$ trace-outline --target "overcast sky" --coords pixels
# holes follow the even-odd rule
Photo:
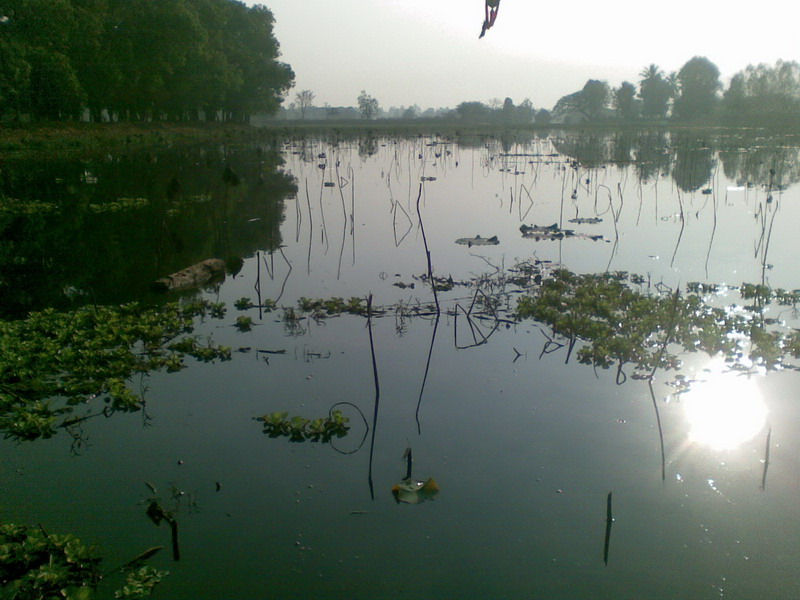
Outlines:
[[[603,79],[614,87],[626,79],[637,83],[640,70],[653,62],[667,72],[677,70],[693,56],[705,56],[719,67],[724,81],[751,63],[800,60],[797,29],[800,16],[800,3],[752,3],[711,0],[681,0],[660,4],[640,0],[574,1],[502,0],[496,24],[483,39],[478,39],[484,14],[483,0],[262,0],[274,12],[276,36],[281,45],[282,59],[295,69],[296,87],[290,94],[290,101],[297,90],[310,89],[316,94],[315,105],[354,105],[362,88],[377,99],[384,109],[391,106],[454,107],[461,101],[511,97],[516,104],[529,97],[536,108],[551,108],[558,98],[581,88],[588,78]]]

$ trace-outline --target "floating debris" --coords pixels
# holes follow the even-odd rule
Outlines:
[[[603,219],[596,217],[578,217],[569,220],[570,223],[581,224],[596,224],[601,223]]]
[[[471,238],[467,237],[457,239],[455,243],[462,245],[466,245],[469,247],[473,246],[488,245],[499,245],[499,240],[497,236],[492,236],[488,238],[484,238],[479,235],[475,235],[477,236]]]
[[[527,239],[533,239],[537,241],[548,240],[560,240],[566,238],[573,238],[586,239],[594,241],[599,241],[604,239],[602,235],[594,235],[578,233],[573,230],[560,228],[555,223],[549,226],[527,225],[523,224],[520,228],[523,237]]]
[[[392,493],[397,503],[418,504],[428,500],[432,500],[438,495],[440,488],[433,478],[421,481],[410,478],[405,478],[399,483],[392,486]]]

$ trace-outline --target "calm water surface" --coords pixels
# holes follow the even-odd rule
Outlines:
[[[149,281],[210,256],[244,258],[238,273],[200,295],[227,304],[227,317],[198,325],[198,331],[236,349],[233,360],[130,382],[147,386],[148,424],[135,414],[87,422],[79,444],[64,432],[50,440],[0,446],[1,518],[73,534],[102,548],[106,565],[120,564],[155,544],[169,546],[169,529],[156,527],[145,515],[149,481],[178,515],[181,562],[162,551],[150,563],[170,572],[156,596],[178,598],[796,598],[800,595],[799,379],[795,370],[734,376],[703,354],[685,354],[681,373],[706,379],[701,396],[723,399],[721,408],[693,409],[690,394],[675,397],[659,373],[654,386],[664,436],[665,472],[656,416],[647,383],[578,363],[566,348],[543,353],[552,331],[530,319],[517,324],[465,318],[476,288],[463,285],[439,294],[444,315],[403,318],[391,310],[370,322],[358,315],[304,320],[289,329],[280,311],[235,310],[237,298],[272,299],[281,307],[296,307],[299,298],[372,296],[377,307],[431,303],[434,295],[424,281],[427,242],[434,274],[464,283],[536,258],[547,272],[559,265],[580,273],[623,271],[643,275],[637,289],[650,293],[694,282],[800,288],[796,223],[800,222],[797,146],[793,140],[728,136],[556,134],[523,142],[479,138],[457,142],[437,138],[283,142],[277,149],[284,165],[265,149],[229,147],[116,156],[81,164],[13,165],[4,169],[4,195],[63,203],[58,222],[30,218],[3,232],[23,258],[4,265],[15,279],[4,312],[14,317],[31,308],[147,298]],[[265,435],[254,418],[277,410],[316,419],[338,403],[352,425],[348,435],[331,443],[294,443]],[[421,504],[396,503],[390,488],[406,476],[405,448],[412,448],[414,478],[435,478],[441,492]],[[553,241],[524,238],[519,227],[555,225],[578,234]],[[146,208],[111,212],[85,207],[137,196],[152,200]],[[743,302],[731,289],[709,300],[723,306]],[[793,307],[781,307],[773,317],[798,328]],[[238,332],[231,324],[242,314],[258,323],[250,332]],[[462,245],[456,239],[497,236],[498,245]],[[239,185],[226,185],[220,176],[227,164],[237,172]],[[609,491],[613,496],[613,523],[607,540]]]

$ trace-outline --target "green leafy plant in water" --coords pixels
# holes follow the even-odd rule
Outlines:
[[[234,307],[238,310],[246,310],[254,307],[254,305],[250,299],[251,298],[243,297],[234,302]]]
[[[126,583],[121,589],[116,591],[114,597],[118,599],[131,600],[137,600],[150,597],[154,589],[169,573],[168,571],[161,571],[149,566],[143,566],[143,567],[129,571],[126,578]]]
[[[235,327],[241,332],[246,332],[251,330],[253,326],[253,321],[251,317],[245,316],[240,316],[236,318]]]
[[[144,398],[126,384],[135,375],[163,369],[169,372],[183,369],[186,355],[205,362],[231,359],[230,349],[192,336],[195,318],[214,311],[214,306],[203,301],[184,304],[175,303],[156,308],[145,308],[135,303],[116,307],[88,306],[70,312],[61,312],[50,309],[30,314],[26,319],[8,322],[0,321],[0,428],[7,438],[26,440],[53,437],[57,427],[73,425],[86,417],[68,417],[78,405],[85,405],[98,398],[104,402],[101,414],[140,411],[144,406]]]
[[[90,590],[98,584],[102,576],[99,565],[101,561],[96,549],[86,546],[72,535],[49,534],[39,528],[4,523],[0,528],[0,592],[0,596],[20,600],[37,600],[53,598],[90,598]]]
[[[348,434],[350,420],[337,410],[333,410],[327,418],[319,418],[312,420],[299,416],[289,417],[288,412],[275,412],[255,419],[263,423],[264,433],[274,438],[281,437],[287,437],[294,442],[310,441],[315,442],[329,442],[334,437],[341,438]]]
[[[667,345],[676,345],[686,352],[702,351],[712,355],[722,353],[732,368],[747,369],[753,364],[769,369],[791,366],[786,364],[787,356],[796,357],[797,332],[790,333],[766,327],[760,312],[774,299],[783,304],[792,298],[787,292],[773,293],[764,285],[744,285],[740,288],[743,298],[757,298],[761,305],[742,313],[711,306],[698,293],[718,292],[718,287],[704,284],[690,284],[686,295],[650,295],[630,289],[628,273],[612,273],[579,275],[566,270],[558,270],[529,295],[519,299],[515,315],[520,319],[531,318],[549,325],[556,334],[585,342],[576,353],[580,362],[604,368],[632,363],[641,376],[658,368],[675,369],[681,366],[677,356],[667,350]]]
[[[352,297],[348,300],[339,297],[335,297],[327,299],[310,299],[305,297],[301,297],[298,302],[298,307],[301,313],[310,313],[315,318],[345,314],[367,315],[367,304],[366,299],[358,297]]]

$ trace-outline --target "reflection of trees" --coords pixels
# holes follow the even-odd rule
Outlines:
[[[672,173],[673,179],[680,190],[688,192],[696,191],[705,185],[710,179],[716,163],[715,154],[713,150],[701,144],[682,144],[678,143],[675,152],[675,161]]]
[[[773,180],[778,186],[791,185],[800,181],[800,147],[783,145],[768,146],[763,144],[763,139],[759,145],[755,140],[744,140],[740,138],[735,138],[724,145],[719,154],[726,177],[735,181],[740,185],[750,184],[761,185],[767,185],[770,181],[770,170],[775,169]]]
[[[374,137],[366,137],[358,139],[358,155],[362,160],[374,155],[377,151],[378,145],[378,139]]]
[[[610,155],[611,139],[609,133],[581,132],[576,134],[569,133],[554,140],[553,144],[557,151],[577,161],[584,167],[590,168],[602,166],[610,162]]]
[[[171,151],[157,154],[140,153],[93,162],[62,161],[6,163],[2,193],[7,197],[24,199],[21,205],[28,208],[0,211],[0,228],[4,242],[0,249],[0,265],[4,274],[3,311],[10,315],[45,305],[65,305],[64,289],[91,295],[97,302],[123,302],[143,292],[157,278],[210,257],[226,258],[247,256],[259,248],[276,249],[280,244],[280,224],[284,216],[281,200],[294,190],[290,177],[277,171],[279,156],[250,148],[236,151],[220,148]],[[41,200],[57,207],[49,213],[35,212]],[[222,180],[226,165],[236,177]]]

